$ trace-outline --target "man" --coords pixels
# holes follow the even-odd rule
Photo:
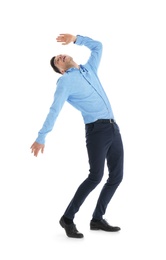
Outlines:
[[[85,65],[78,65],[70,56],[62,54],[52,58],[50,62],[53,69],[62,75],[58,80],[53,102],[49,112],[35,142],[31,145],[31,151],[37,158],[39,151],[44,152],[45,142],[45,137],[53,128],[56,119],[59,113],[66,100],[69,103],[81,112],[85,124],[86,136],[86,144],[88,155],[90,169],[89,170],[89,174],[82,184],[81,183],[60,220],[60,224],[65,230],[67,237],[82,238],[83,234],[78,231],[73,220],[81,205],[92,190],[99,184],[103,177],[105,160],[107,161],[109,176],[101,191],[90,222],[90,230],[102,230],[110,232],[120,231],[120,227],[112,226],[103,218],[109,203],[116,190],[123,178],[123,146],[119,129],[114,117],[110,103],[97,75],[97,71],[100,61],[102,53],[102,46],[101,42],[92,39],[88,37],[84,37],[80,35],[75,36],[70,34],[61,34],[55,39],[65,45],[72,42],[78,45],[83,45],[90,49],[91,54]]]

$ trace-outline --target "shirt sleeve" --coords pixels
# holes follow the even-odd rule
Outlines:
[[[46,135],[53,129],[55,122],[65,102],[68,98],[69,94],[68,86],[67,86],[64,84],[63,83],[64,81],[62,77],[58,80],[57,85],[57,87],[54,95],[54,99],[52,104],[49,110],[49,112],[41,129],[38,133],[38,138],[37,136],[36,142],[41,143],[39,144],[44,144],[45,142]]]
[[[101,42],[99,41],[97,41],[85,36],[77,35],[77,38],[75,44],[79,45],[83,45],[90,49],[91,53],[91,54],[85,66],[90,66],[92,70],[94,70],[96,72],[99,66],[102,54],[103,47]]]

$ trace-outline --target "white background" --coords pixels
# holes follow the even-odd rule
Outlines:
[[[166,168],[165,164],[166,126],[165,122],[166,52],[166,10],[164,0],[142,0],[92,1],[88,0],[80,1],[75,0],[67,1],[43,0],[13,1],[1,1],[0,8],[0,98],[1,128],[0,199],[0,259],[34,260],[71,259],[126,259],[131,260],[152,259],[166,260],[165,243],[166,224],[165,203],[166,194],[165,187],[165,178]],[[85,47],[70,45],[62,46],[56,42],[56,37],[61,33],[81,34],[102,41],[104,49],[99,71],[99,75],[112,106],[116,120],[120,127],[124,144],[125,154],[124,179],[108,207],[105,217],[111,225],[120,225],[121,230],[118,234],[90,231],[89,224],[98,195],[107,177],[107,167],[102,182],[88,197],[76,215],[75,222],[79,231],[84,232],[84,239],[78,240],[68,238],[59,224],[59,220],[79,184],[86,178],[89,170],[85,144],[84,124],[80,113],[66,103],[63,108],[57,120],[53,130],[47,137],[45,151],[36,158],[31,154],[30,147],[35,140],[49,110],[59,75],[54,73],[49,63],[51,57],[61,53],[65,53],[71,55],[77,63],[84,63],[88,57],[89,53]]]

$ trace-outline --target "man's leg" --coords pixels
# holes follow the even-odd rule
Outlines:
[[[117,188],[122,180],[123,176],[123,146],[120,133],[117,124],[113,124],[114,130],[114,137],[106,156],[109,173],[109,177],[102,190],[98,199],[96,207],[93,213],[93,218],[99,220],[101,220],[103,215],[105,214],[106,210],[107,207]]]
[[[111,136],[113,133],[112,129],[109,130],[109,141],[108,143],[107,140],[108,136],[107,135],[108,130],[106,126],[107,125],[91,124],[90,125],[86,127],[86,142],[90,168],[90,172],[87,178],[78,188],[73,198],[67,208],[64,214],[64,216],[70,219],[74,219],[75,214],[79,209],[82,204],[88,195],[100,182],[103,176],[105,160],[109,145],[111,141]],[[110,129],[112,127],[110,123],[109,125]],[[105,132],[106,129],[106,134]]]

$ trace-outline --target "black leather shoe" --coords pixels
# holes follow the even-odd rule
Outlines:
[[[106,220],[102,219],[103,220],[95,221],[91,220],[90,225],[90,229],[93,230],[102,230],[110,232],[116,232],[120,230],[120,227],[114,226],[110,226],[107,222]]]
[[[68,237],[77,238],[83,238],[83,234],[78,231],[75,224],[74,223],[70,224],[66,224],[64,221],[64,220],[62,216],[59,222],[63,229],[64,227],[66,234]]]

